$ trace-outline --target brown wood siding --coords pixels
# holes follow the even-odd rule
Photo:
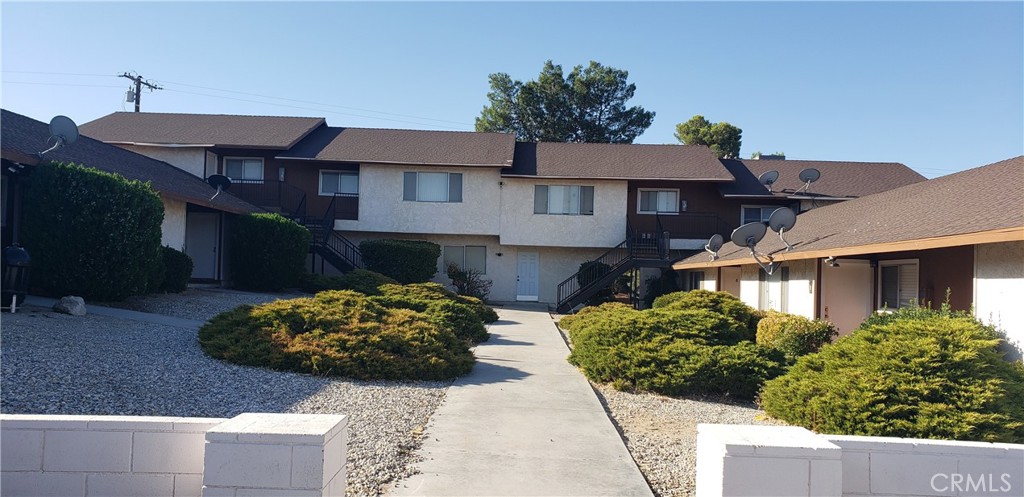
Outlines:
[[[950,291],[950,305],[955,310],[970,310],[973,302],[974,246],[961,246],[919,251],[889,253],[879,256],[878,261],[909,259],[919,259],[919,280],[918,299],[930,304],[934,308],[938,308],[945,299],[947,287]]]
[[[360,171],[357,164],[341,164],[307,161],[277,160],[276,165],[285,168],[285,182],[306,191],[307,197],[307,215],[323,217],[331,202],[333,197],[319,195],[320,182],[320,171]],[[339,197],[335,210],[339,219],[358,219],[358,197]]]
[[[627,217],[634,231],[642,232],[655,231],[657,226],[657,218],[660,218],[663,226],[673,238],[707,238],[716,233],[722,234],[727,237],[740,224],[741,204],[750,203],[739,199],[723,198],[718,191],[718,184],[713,182],[650,181],[639,180],[628,182]],[[676,215],[656,215],[638,213],[639,189],[679,189],[680,200],[686,202],[686,211]],[[772,201],[757,201],[757,205],[781,205],[786,202]],[[716,218],[721,222],[710,223],[708,218]],[[718,225],[712,230],[711,225]]]

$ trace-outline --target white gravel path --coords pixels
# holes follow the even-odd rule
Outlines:
[[[370,382],[337,380],[228,364],[203,355],[193,330],[92,315],[73,317],[30,306],[17,314],[2,314],[0,327],[0,413],[194,416],[231,417],[243,412],[342,413],[350,416],[346,495],[378,495],[389,481],[412,474],[413,451],[419,444],[422,428],[443,399],[450,382]],[[130,309],[201,320],[241,304],[265,302],[282,296],[211,290],[189,290],[186,294],[136,298],[122,305]]]

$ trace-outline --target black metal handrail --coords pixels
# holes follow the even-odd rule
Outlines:
[[[632,244],[631,238],[627,239],[589,263],[576,273],[560,283],[557,288],[557,301],[560,306],[587,289],[610,273],[614,272],[634,259],[631,248]]]
[[[360,251],[354,243],[332,230],[322,245],[340,257],[355,269],[359,269],[364,268]]]

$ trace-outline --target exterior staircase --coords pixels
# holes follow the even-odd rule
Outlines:
[[[560,283],[557,288],[557,312],[568,313],[578,305],[586,302],[599,292],[607,288],[620,276],[633,269],[644,268],[670,268],[672,260],[669,248],[670,234],[666,231],[635,235],[629,230],[626,240],[599,257],[576,273]],[[634,288],[630,299],[634,306],[639,305],[638,296]]]
[[[322,217],[306,216],[306,195],[303,190],[282,181],[266,180],[255,181],[251,180],[243,180],[234,185],[233,192],[239,197],[270,212],[276,212],[306,227],[312,235],[312,242],[309,249],[309,253],[317,255],[340,271],[345,272],[364,267],[359,249],[356,245],[333,229],[338,195],[334,197]]]

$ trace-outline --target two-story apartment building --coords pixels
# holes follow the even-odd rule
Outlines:
[[[303,220],[326,220],[335,236],[351,246],[365,239],[386,238],[426,240],[442,246],[436,281],[447,283],[443,270],[449,262],[480,270],[492,282],[492,300],[560,302],[559,283],[571,279],[582,264],[618,248],[664,239],[664,246],[654,262],[629,266],[659,268],[701,247],[713,233],[726,234],[743,222],[748,203],[766,211],[782,205],[798,207],[801,199],[766,190],[742,161],[718,161],[707,147],[674,145],[519,143],[510,134],[328,127],[322,119],[306,118],[180,114],[115,113],[82,126],[83,134],[159,157],[197,175],[224,174],[235,180],[232,191],[256,204]],[[314,255],[310,267],[328,269],[330,260]],[[893,186],[922,178],[911,172],[894,181]],[[904,165],[890,164],[889,169],[909,171]]]

